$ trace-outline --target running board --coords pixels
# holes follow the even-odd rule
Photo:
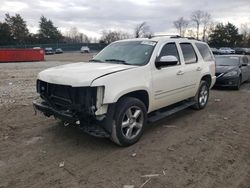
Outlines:
[[[187,108],[195,104],[195,102],[193,101],[185,101],[180,103],[179,103],[173,107],[170,106],[167,110],[159,110],[154,113],[151,117],[148,117],[148,123],[153,123],[169,116],[174,114]]]

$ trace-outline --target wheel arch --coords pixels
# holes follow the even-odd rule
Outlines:
[[[200,79],[203,80],[207,82],[209,86],[210,87],[212,83],[212,79],[211,75],[207,74],[205,75]]]
[[[131,97],[136,98],[143,102],[145,104],[147,111],[149,108],[149,95],[147,91],[145,90],[135,90],[137,91],[132,91],[128,93],[122,95],[118,98],[117,102],[126,97]]]

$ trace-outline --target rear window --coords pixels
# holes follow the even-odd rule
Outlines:
[[[213,57],[210,51],[208,46],[205,44],[199,43],[197,43],[195,44],[199,51],[204,61],[212,61],[213,59]]]
[[[185,63],[188,64],[196,63],[198,59],[197,60],[197,56],[191,43],[182,43],[180,44],[183,54]]]

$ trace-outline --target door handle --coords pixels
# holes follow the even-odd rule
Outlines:
[[[197,67],[196,71],[201,71],[203,69],[201,67]]]
[[[177,75],[183,75],[184,73],[184,72],[180,70],[180,71],[177,72]]]

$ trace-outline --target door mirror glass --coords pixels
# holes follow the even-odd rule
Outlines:
[[[169,55],[170,56],[163,56],[158,59],[155,64],[157,68],[159,68],[167,66],[173,66],[178,64],[178,60],[177,57]]]

